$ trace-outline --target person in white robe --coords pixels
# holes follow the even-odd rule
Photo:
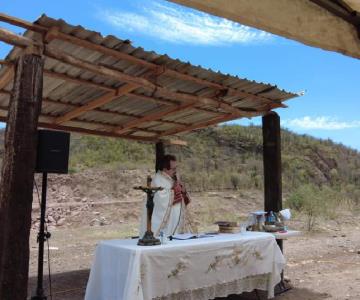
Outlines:
[[[158,191],[154,194],[154,205],[151,223],[153,232],[155,236],[159,236],[161,231],[167,236],[173,235],[179,233],[191,232],[195,231],[193,228],[187,212],[187,205],[190,201],[188,195],[184,186],[176,176],[176,170],[177,166],[176,159],[173,155],[165,155],[162,162],[161,170],[157,172],[152,180],[151,185],[153,187],[162,187],[164,190]],[[143,205],[143,210],[140,227],[140,237],[143,237],[146,230],[147,218],[146,199]]]

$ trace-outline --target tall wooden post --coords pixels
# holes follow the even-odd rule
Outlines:
[[[271,112],[262,118],[263,146],[264,183],[264,203],[265,211],[272,211],[277,212],[282,209],[282,187],[281,164],[281,146],[280,123],[280,118],[277,113]]]
[[[160,170],[161,164],[161,162],[165,154],[164,149],[164,143],[161,141],[160,141],[156,143],[155,148],[156,156],[155,171],[158,172],[156,171]]]
[[[20,56],[16,61],[14,85],[9,105],[9,110],[5,136],[5,151],[3,160],[0,195],[0,299],[26,300],[28,279],[29,259],[29,239],[31,224],[32,198],[37,140],[37,129],[38,119],[41,109],[44,59],[31,51]]]

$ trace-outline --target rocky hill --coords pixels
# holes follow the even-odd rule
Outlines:
[[[212,189],[216,190],[227,189],[249,188],[262,189],[262,133],[260,127],[252,126],[248,127],[236,126],[222,126],[198,131],[181,137],[188,142],[188,146],[183,147],[177,146],[168,147],[165,151],[176,155],[180,163],[180,170],[183,180],[187,182],[191,190],[199,191]],[[360,153],[342,145],[334,143],[330,140],[320,140],[304,135],[299,135],[283,130],[282,135],[282,158],[284,191],[289,192],[303,184],[313,184],[318,186],[327,185],[332,187],[350,189],[360,185]],[[74,136],[71,145],[71,158],[70,167],[72,172],[78,172],[84,169],[95,167],[105,167],[116,169],[123,169],[145,167],[152,169],[154,164],[154,149],[153,145],[131,142],[125,140],[84,136]]]

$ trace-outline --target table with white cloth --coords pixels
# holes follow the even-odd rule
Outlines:
[[[258,232],[245,232],[236,234],[221,234],[200,238],[184,240],[172,240],[163,245],[153,246],[138,246],[135,239],[101,241],[97,246],[85,296],[85,300],[140,300],[155,299],[172,300],[176,299],[199,300],[206,300],[244,292],[249,292],[255,289],[268,291],[268,298],[272,298],[274,294],[274,287],[280,280],[280,274],[285,265],[285,260],[277,244],[274,236],[268,233]]]

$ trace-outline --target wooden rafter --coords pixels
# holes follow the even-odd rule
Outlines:
[[[1,41],[2,41],[9,44],[14,45],[25,48],[25,47],[34,46],[38,46],[39,44],[34,40],[18,35],[17,35],[10,31],[6,29],[2,28],[0,28],[0,35]]]
[[[26,21],[22,19],[7,15],[3,13],[0,13],[0,21],[4,22],[30,30],[41,33],[46,33],[48,29],[45,27]]]
[[[113,92],[109,92],[94,100],[93,100],[86,104],[71,111],[62,116],[55,119],[55,124],[61,124],[67,121],[75,118],[88,111],[90,111],[96,108],[106,104],[119,97],[139,87],[138,85],[130,84],[126,84],[120,87],[119,87],[115,93]]]

